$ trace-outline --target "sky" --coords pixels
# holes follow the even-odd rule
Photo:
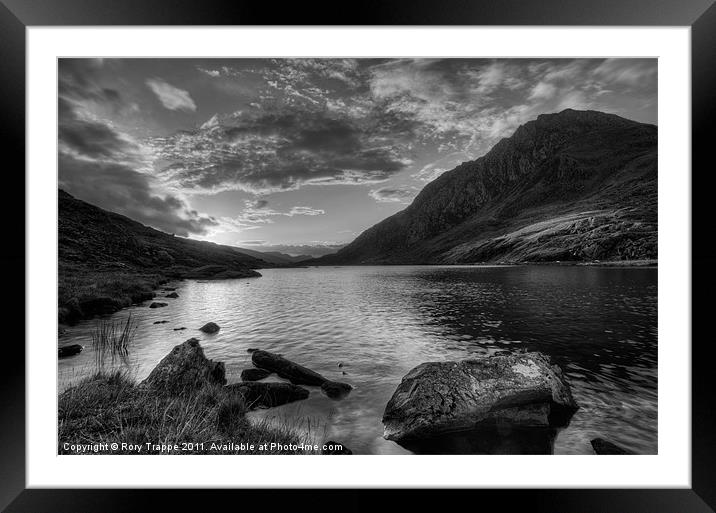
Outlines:
[[[558,112],[567,108],[600,110],[642,122],[657,123],[657,61],[653,59],[60,59],[58,81],[58,150],[59,186],[76,197],[158,229],[179,236],[260,250],[319,256],[334,251],[377,222],[405,208],[427,183],[463,162],[476,159],[519,126],[543,113]]]

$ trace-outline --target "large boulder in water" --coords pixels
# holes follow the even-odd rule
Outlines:
[[[141,386],[164,392],[179,393],[185,390],[190,390],[213,384],[226,385],[225,372],[225,365],[221,362],[215,362],[206,358],[197,338],[191,338],[181,344],[175,346],[169,354],[164,357],[141,384]]]
[[[551,365],[547,357],[540,353],[532,352],[457,361],[424,363],[414,368],[404,377],[388,403],[383,416],[384,438],[396,441],[430,438],[446,433],[471,430],[483,426],[503,425],[524,428],[564,427],[578,407],[559,367]]]
[[[241,382],[233,384],[227,386],[227,388],[240,394],[249,409],[264,408],[268,408],[278,406],[299,400],[306,399],[309,395],[309,391],[305,388],[288,383],[278,382]]]

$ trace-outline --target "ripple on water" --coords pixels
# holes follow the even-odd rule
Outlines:
[[[332,401],[314,388],[308,400],[252,414],[303,423],[310,419],[318,434],[345,442],[356,453],[387,454],[409,452],[382,437],[381,419],[384,407],[398,383],[411,368],[423,362],[482,356],[501,350],[534,349],[551,355],[564,369],[580,407],[567,428],[559,432],[554,443],[555,454],[591,454],[590,438],[603,437],[635,452],[655,454],[657,450],[657,273],[655,269],[532,266],[494,267],[397,266],[262,270],[263,278],[209,282],[188,281],[175,283],[179,296],[163,309],[148,309],[146,304],[126,309],[108,317],[123,320],[130,312],[139,324],[132,354],[136,376],[141,380],[173,346],[193,336],[199,338],[208,357],[226,362],[228,382],[238,381],[241,370],[251,365],[248,348],[260,348],[280,353],[331,378],[350,382],[357,387],[344,401]],[[89,320],[69,328],[61,343],[80,343],[88,348],[80,355],[58,361],[61,390],[92,371],[91,333],[97,321]],[[210,320],[222,326],[218,334],[206,335],[197,329]]]

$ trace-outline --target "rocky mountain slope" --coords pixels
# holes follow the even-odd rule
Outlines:
[[[602,112],[566,110],[556,114],[542,115],[518,128],[513,135],[500,141],[483,157],[460,165],[427,185],[409,207],[365,231],[356,240],[336,253],[313,262],[321,264],[394,264],[417,263],[530,262],[657,259],[657,128]]]

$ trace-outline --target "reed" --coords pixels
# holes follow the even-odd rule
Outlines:
[[[100,373],[104,371],[108,359],[112,368],[119,362],[128,368],[129,364],[129,350],[137,330],[137,322],[133,319],[130,313],[124,322],[120,321],[99,320],[92,335],[92,346],[94,351],[96,372]]]

